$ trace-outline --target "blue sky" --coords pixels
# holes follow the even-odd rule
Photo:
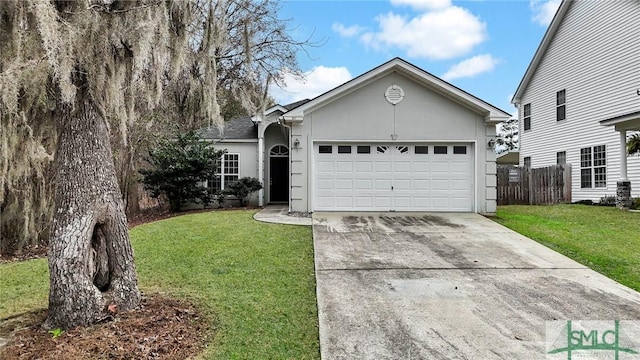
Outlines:
[[[280,18],[291,19],[292,36],[299,41],[312,36],[314,40],[325,42],[322,46],[308,49],[308,55],[303,52],[297,55],[307,80],[303,83],[293,78],[287,78],[285,89],[272,88],[272,94],[278,103],[283,104],[306,98],[312,98],[345,82],[395,57],[400,57],[494,105],[510,113],[516,113],[509,101],[520,81],[561,0],[462,1],[440,0],[364,0],[338,1],[297,0],[281,2]]]

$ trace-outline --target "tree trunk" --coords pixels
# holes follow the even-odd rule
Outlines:
[[[120,311],[138,308],[140,299],[124,207],[117,181],[106,122],[91,100],[87,100],[62,121],[55,163],[55,209],[53,231],[49,246],[50,287],[48,316],[44,327],[64,329],[91,324],[106,317],[105,308],[114,303]]]

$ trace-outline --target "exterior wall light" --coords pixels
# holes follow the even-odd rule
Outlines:
[[[300,144],[300,140],[296,138],[293,143],[293,148],[297,150],[298,148],[299,150]]]
[[[490,149],[494,149],[496,144],[496,141],[494,139],[490,139],[487,144],[487,148]]]

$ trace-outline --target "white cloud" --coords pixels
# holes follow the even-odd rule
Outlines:
[[[362,33],[365,29],[365,28],[358,25],[353,25],[348,27],[343,24],[339,23],[335,23],[332,25],[332,29],[335,33],[336,31],[340,36],[349,38],[354,37]]]
[[[376,19],[379,24],[379,30],[375,32],[366,32],[360,38],[368,47],[382,51],[392,48],[398,48],[406,52],[409,57],[422,58],[435,60],[448,59],[467,54],[477,45],[483,42],[486,38],[486,24],[466,9],[456,6],[450,6],[436,10],[425,12],[413,18],[408,18],[391,12],[378,16]]]
[[[343,67],[332,67],[318,66],[304,73],[304,80],[300,80],[291,75],[286,75],[284,80],[285,84],[283,89],[272,85],[270,93],[275,99],[277,103],[283,105],[303,99],[312,99],[352,79],[352,76],[347,68]]]
[[[485,54],[481,55],[478,55],[464,60],[452,66],[442,77],[443,79],[448,81],[459,78],[470,77],[493,70],[499,61],[489,54]]]
[[[532,16],[532,20],[540,25],[544,26],[548,26],[552,20],[562,0],[530,0],[530,7],[533,13]]]
[[[407,5],[415,9],[420,10],[432,10],[443,9],[451,6],[451,0],[391,0],[391,5]]]

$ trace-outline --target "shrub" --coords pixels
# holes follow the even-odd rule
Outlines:
[[[204,181],[213,177],[216,172],[219,160],[225,152],[224,150],[217,150],[212,147],[197,134],[193,131],[177,135],[173,138],[160,138],[157,145],[149,150],[149,155],[146,159],[153,168],[138,171],[144,176],[142,181],[146,190],[151,192],[151,196],[156,198],[163,195],[168,199],[170,206],[170,211],[175,212],[180,210],[183,205],[189,202],[199,202],[207,206],[213,201],[213,193],[203,185]]]
[[[262,185],[258,179],[249,177],[244,177],[228,185],[225,191],[227,194],[235,196],[240,202],[240,206],[245,206],[249,195],[254,192],[262,189]]]
[[[640,210],[640,198],[634,198],[633,197],[631,206],[630,208],[634,210]]]
[[[214,196],[217,203],[218,208],[223,208],[226,200],[227,193],[224,191],[217,191]]]
[[[601,197],[599,204],[601,206],[615,206],[616,204],[616,196],[603,196],[605,197]]]
[[[203,186],[202,183],[196,184],[201,188],[201,192],[199,194],[199,200],[202,204],[205,209],[210,208],[214,201],[217,201],[217,196],[218,196],[217,192],[214,191]],[[198,201],[198,198],[193,200]]]

